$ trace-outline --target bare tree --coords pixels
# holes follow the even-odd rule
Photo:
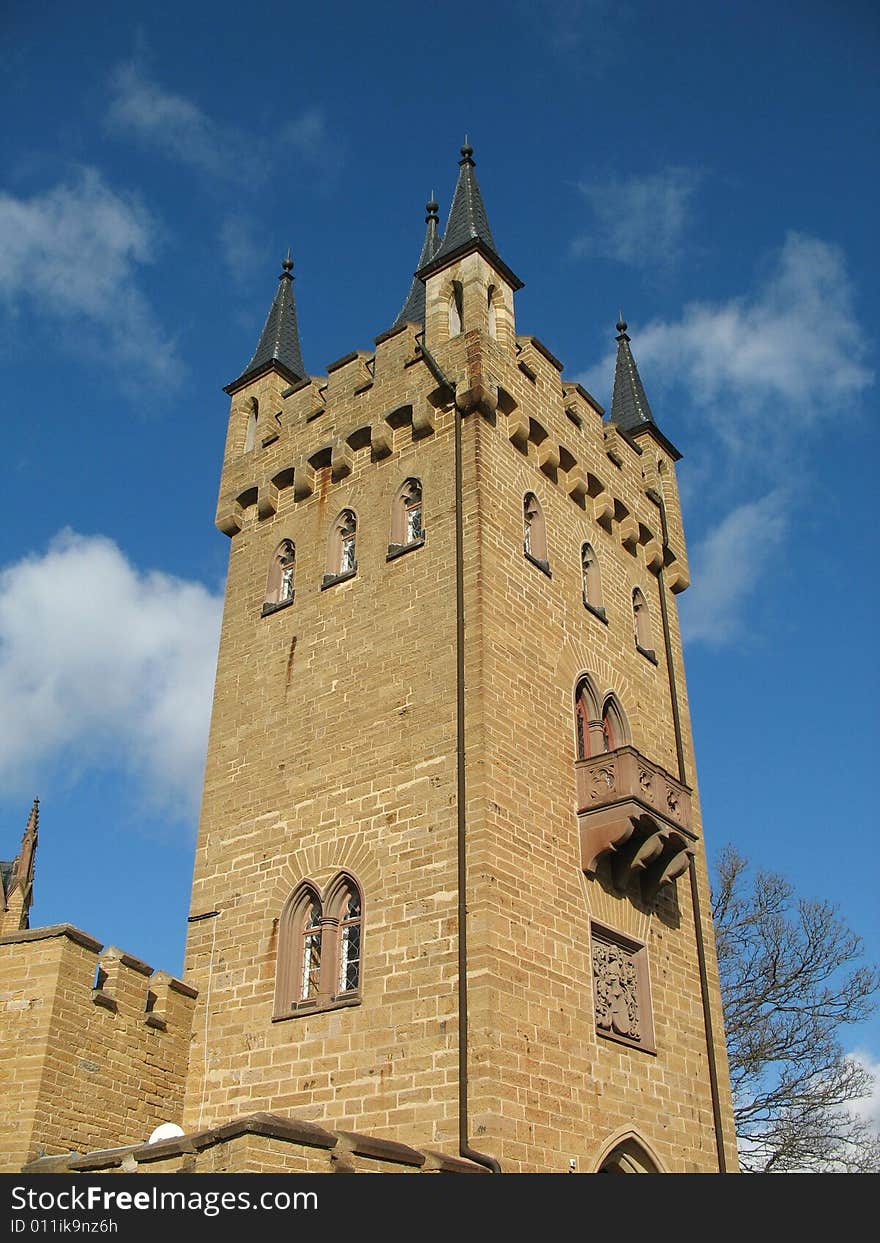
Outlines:
[[[791,885],[778,874],[759,872],[751,880],[747,862],[728,846],[717,861],[713,890],[713,911],[741,1167],[748,1172],[839,1171],[880,1171],[880,1134],[846,1108],[848,1104],[869,1094],[873,1080],[868,1072],[844,1052],[838,1038],[841,1025],[862,1022],[873,1010],[880,977],[876,968],[862,963],[863,945],[827,902],[797,898]]]

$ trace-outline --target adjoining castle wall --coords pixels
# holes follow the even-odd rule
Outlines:
[[[161,1121],[180,1121],[195,990],[113,947],[102,950],[101,943],[68,924],[0,935],[0,1170],[15,1172],[27,1161],[46,1154],[91,1150],[144,1140]]]

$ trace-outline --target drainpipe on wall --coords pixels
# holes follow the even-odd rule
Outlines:
[[[454,459],[456,563],[456,746],[457,768],[457,867],[458,909],[457,914],[459,1026],[458,1053],[459,1065],[459,1152],[461,1156],[483,1166],[494,1173],[502,1173],[498,1159],[471,1148],[468,1138],[468,1009],[467,1001],[466,808],[465,735],[463,520],[462,443],[461,429],[464,412],[455,397],[455,387],[446,377],[424,343],[424,333],[419,333],[416,338],[429,369],[437,382],[452,392],[454,411]]]
[[[689,863],[689,873],[703,1016],[706,1040],[714,1129],[719,1172],[726,1173],[727,1168],[721,1119],[712,1019],[709,1000],[707,967],[697,880],[695,860],[692,854]],[[661,494],[652,492],[651,497],[658,503],[661,517],[664,563],[658,574],[661,613],[678,767],[678,776],[681,783],[687,785],[682,731],[675,675],[665,587],[665,554],[668,548],[668,530],[665,504]]]

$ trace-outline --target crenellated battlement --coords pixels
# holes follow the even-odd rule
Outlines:
[[[491,409],[482,413],[543,476],[636,556],[639,551],[652,574],[665,567],[672,592],[686,589],[689,579],[677,494],[667,490],[658,473],[658,456],[671,472],[674,457],[667,451],[645,452],[653,440],[650,430],[632,436],[604,419],[603,407],[579,384],[563,379],[563,364],[534,335],[517,336],[511,347],[476,330],[447,340],[435,354],[458,399],[470,388],[475,368],[488,388]],[[423,352],[418,325],[406,324],[377,338],[374,354],[356,350],[331,364],[325,376],[312,376],[278,391],[276,409],[250,390],[266,384],[266,377],[233,396],[229,441],[235,440],[235,426],[249,419],[255,400],[261,409],[254,448],[234,454],[224,466],[216,519],[217,527],[231,538],[253,518],[260,523],[274,516],[287,493],[296,504],[347,479],[362,463],[379,462],[411,443],[449,427],[453,394],[439,384]],[[666,501],[668,518],[668,546],[664,554],[660,498]]]
[[[184,982],[113,946],[106,947],[77,927],[61,924],[0,935],[0,1063],[12,1064],[14,1054],[19,1071],[2,1092],[3,1124],[0,1128],[0,1169],[18,1170],[25,1160],[47,1153],[99,1148],[125,1134],[132,1141],[145,1140],[158,1123],[175,1120],[180,1115],[196,992]]]

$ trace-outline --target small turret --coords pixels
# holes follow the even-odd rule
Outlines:
[[[410,290],[402,308],[391,328],[396,328],[407,322],[424,325],[425,317],[425,290],[424,281],[415,274]],[[439,206],[432,193],[430,199],[426,206],[426,231],[417,266],[417,272],[424,268],[435,256],[441,243],[438,227],[439,223],[438,214]]]
[[[630,345],[630,338],[627,333],[628,325],[619,311],[616,338],[618,345],[610,419],[621,431],[631,436],[649,428],[675,462],[682,456],[662,433],[656,423]]]
[[[264,327],[254,354],[244,371],[238,378],[225,387],[224,391],[231,395],[272,369],[276,370],[292,384],[304,379],[306,374],[301,352],[293,287],[292,264],[289,249],[279,278],[279,285],[266,319]]]
[[[425,286],[426,345],[433,348],[462,333],[477,331],[495,339],[509,350],[515,347],[513,295],[523,284],[500,257],[488,220],[488,216],[476,176],[473,149],[466,139],[461,149],[458,178],[443,239],[433,258],[416,272],[416,276]]]

